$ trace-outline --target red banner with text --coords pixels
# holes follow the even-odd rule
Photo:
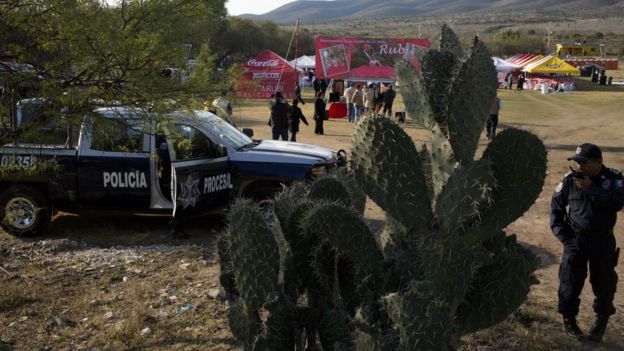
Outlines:
[[[317,36],[315,41],[316,51],[316,61],[315,74],[317,78],[369,81],[390,81],[396,79],[394,65],[400,60],[405,60],[411,63],[416,69],[420,69],[420,64],[417,59],[418,51],[428,49],[430,44],[428,39],[411,39],[339,37]]]
[[[243,77],[239,82],[236,92],[238,97],[257,99],[269,99],[276,91],[280,91],[285,99],[292,99],[294,96],[295,83],[298,81],[299,73],[296,68],[283,58],[272,51],[268,50],[263,53],[249,60],[242,67],[244,71]]]

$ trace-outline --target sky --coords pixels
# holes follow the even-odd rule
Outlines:
[[[227,0],[226,5],[229,14],[234,16],[242,14],[263,14],[271,11],[281,6],[294,1],[295,0]]]

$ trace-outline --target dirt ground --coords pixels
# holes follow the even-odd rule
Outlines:
[[[79,216],[60,214],[54,220],[47,235],[34,239],[16,239],[0,231],[0,350],[240,350],[227,327],[227,304],[218,297],[218,267],[214,240],[225,225],[221,217],[208,217],[190,223],[187,229],[193,238],[186,241],[173,241],[168,238],[168,218],[144,216],[105,216],[94,214]],[[513,127],[529,130],[542,138],[548,150],[548,172],[543,191],[533,207],[507,229],[508,234],[516,233],[519,239],[539,256],[541,264],[537,274],[541,284],[533,286],[527,303],[507,320],[494,328],[465,337],[464,350],[624,350],[624,287],[620,280],[615,301],[618,312],[612,318],[602,345],[580,343],[563,335],[556,309],[557,272],[562,246],[549,231],[548,214],[551,193],[566,171],[569,163],[566,159],[581,142],[594,142],[602,147],[606,166],[624,169],[624,88],[599,91],[589,88],[569,93],[544,96],[534,91],[499,91],[503,104],[500,128]],[[331,120],[325,123],[325,136],[313,135],[311,92],[304,91],[307,103],[301,107],[311,126],[302,125],[297,141],[348,150],[354,126],[345,120]],[[235,102],[235,119],[239,127],[253,127],[257,139],[270,138],[267,101],[259,102]],[[587,285],[583,293],[579,323],[586,330],[593,321],[591,289]],[[429,132],[409,123],[403,127],[418,146],[429,141]],[[384,218],[382,211],[369,200],[365,216],[369,222],[379,224]],[[624,246],[624,219],[621,211],[615,231],[619,245]],[[488,141],[482,136],[477,159]],[[620,277],[624,277],[624,265],[620,264],[616,269]],[[400,97],[394,110],[403,111]]]

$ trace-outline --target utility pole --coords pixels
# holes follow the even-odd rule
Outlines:
[[[550,53],[550,37],[552,33],[550,29],[551,27],[551,22],[548,23],[547,32],[547,45],[546,47],[547,53]]]

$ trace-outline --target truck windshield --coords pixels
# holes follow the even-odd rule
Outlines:
[[[220,138],[222,142],[235,149],[238,149],[246,145],[252,144],[253,140],[228,123],[223,120],[219,118],[202,119],[202,124],[211,134]]]

